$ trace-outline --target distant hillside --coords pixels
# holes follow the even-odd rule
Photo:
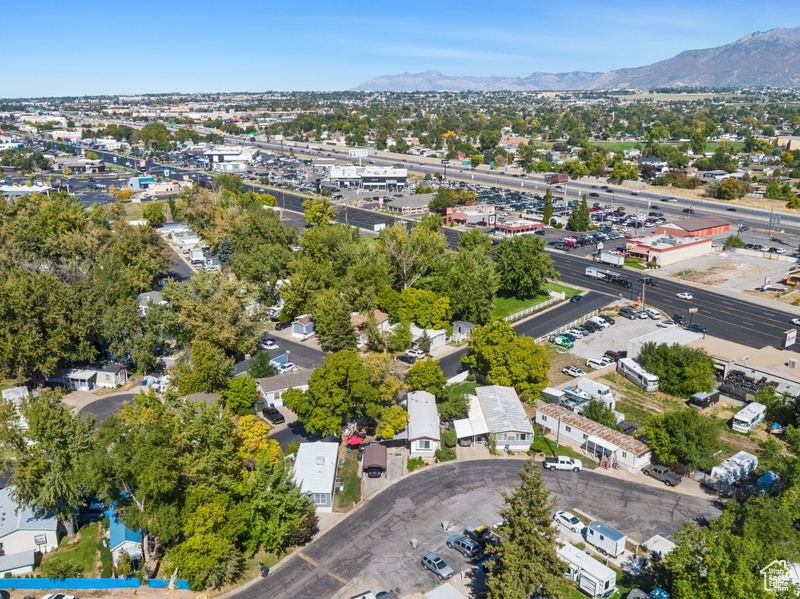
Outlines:
[[[777,29],[749,34],[730,44],[715,48],[685,51],[672,58],[642,67],[622,69],[601,73],[579,71],[555,74],[536,72],[526,77],[487,77],[449,76],[433,70],[422,73],[405,73],[398,75],[387,75],[364,82],[354,89],[366,91],[434,91],[557,90],[603,89],[665,87],[742,87],[753,86],[800,87],[800,28]]]

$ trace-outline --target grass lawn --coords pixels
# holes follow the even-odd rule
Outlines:
[[[551,283],[553,282],[547,284],[548,289],[553,292],[563,292],[567,298],[569,298],[575,295],[578,295],[582,293],[580,290],[558,283]]]
[[[92,522],[80,530],[78,540],[74,543],[68,545],[68,537],[64,536],[57,551],[52,553],[44,554],[38,573],[45,575],[49,574],[58,577],[66,573],[71,577],[78,573],[85,578],[91,578],[95,577],[97,561],[96,553],[99,548],[98,535],[99,522]]]
[[[553,457],[556,455],[575,458],[581,460],[585,468],[589,469],[593,469],[597,467],[597,462],[587,457],[580,453],[573,450],[569,447],[562,444],[559,445],[557,455],[556,452],[556,441],[543,435],[541,431],[535,429],[534,441],[531,447],[534,451],[543,452],[549,457]]]
[[[646,270],[646,266],[642,264],[638,258],[626,257],[624,265],[627,267],[633,268],[639,270]]]
[[[126,216],[128,220],[142,220],[143,209],[146,204],[139,202],[126,202],[122,205],[124,206]]]
[[[344,464],[339,467],[339,475],[342,479],[344,484],[343,489],[335,498],[335,506],[338,511],[347,511],[360,501],[361,497],[361,480],[358,471],[358,453],[354,451],[346,455]]]
[[[470,394],[474,395],[477,387],[482,386],[476,382],[463,382],[465,383],[460,383],[450,388],[450,396],[458,394]]]
[[[513,297],[504,297],[499,295],[495,298],[494,309],[491,320],[499,320],[516,313],[548,300],[549,296],[546,294],[540,294],[530,299],[520,300]]]

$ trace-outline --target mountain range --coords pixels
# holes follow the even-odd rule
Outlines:
[[[424,72],[380,76],[360,84],[354,90],[367,91],[493,91],[593,90],[660,87],[678,88],[687,87],[730,87],[769,86],[785,88],[800,88],[800,28],[777,28],[764,32],[756,32],[744,36],[732,43],[714,48],[685,51],[671,58],[646,66],[614,70],[603,73],[578,71],[563,73],[551,73],[535,72],[526,77],[491,77],[449,76],[434,70]]]

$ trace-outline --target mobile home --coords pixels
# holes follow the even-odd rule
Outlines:
[[[600,401],[609,406],[612,410],[615,409],[615,401],[611,392],[610,387],[594,380],[582,378],[578,380],[577,385],[579,389],[589,394],[592,399]]]
[[[659,379],[657,376],[647,371],[632,358],[621,358],[617,364],[617,368],[618,372],[647,392],[653,392],[658,391]]]
[[[734,416],[732,424],[733,431],[744,433],[748,433],[754,429],[765,418],[766,406],[757,402],[751,402]]]
[[[567,577],[578,583],[578,588],[590,597],[607,596],[616,589],[616,573],[611,569],[571,544],[560,539],[557,548],[557,555],[568,564]]]

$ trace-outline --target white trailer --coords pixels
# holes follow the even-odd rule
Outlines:
[[[586,593],[589,597],[606,596],[613,592],[616,587],[616,573],[611,569],[576,547],[562,539],[557,539],[557,554],[568,565],[567,577],[578,583],[578,588]]]
[[[190,252],[190,262],[193,264],[205,264],[205,255],[201,249],[192,249]]]
[[[592,399],[602,402],[607,405],[613,410],[615,409],[615,401],[611,392],[610,387],[596,381],[589,379],[582,378],[578,380],[577,386],[580,390],[584,391],[590,395]]]
[[[626,535],[618,531],[612,527],[600,521],[593,521],[587,526],[586,533],[586,541],[593,545],[604,555],[609,555],[615,558],[624,552],[627,538]]]
[[[599,257],[596,261],[603,263],[608,264],[619,267],[624,265],[625,257],[621,255],[616,254],[612,254],[608,252],[601,252]]]
[[[608,281],[612,281],[620,277],[620,273],[597,267],[587,267],[585,270],[585,276],[596,279],[601,280]]]

